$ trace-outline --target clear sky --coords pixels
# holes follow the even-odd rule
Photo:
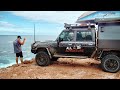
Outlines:
[[[34,22],[36,26],[36,34],[39,35],[58,35],[64,28],[64,23],[75,23],[79,16],[85,12],[87,11],[0,11],[0,35],[33,35],[34,33]]]

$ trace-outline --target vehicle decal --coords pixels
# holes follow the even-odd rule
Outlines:
[[[70,47],[66,47],[66,51],[64,52],[84,52],[84,51],[83,47],[82,49],[80,45],[76,46]]]

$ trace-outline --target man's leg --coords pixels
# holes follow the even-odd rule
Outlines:
[[[17,67],[19,65],[18,62],[18,58],[19,56],[17,52],[16,54],[16,61]]]
[[[18,57],[16,57],[16,63],[18,66]]]
[[[24,53],[20,52],[20,59],[22,64],[24,64],[23,61],[23,54]]]
[[[23,65],[23,57],[20,57],[21,62]]]

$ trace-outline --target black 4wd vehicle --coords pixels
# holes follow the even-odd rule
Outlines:
[[[104,71],[111,72],[115,72],[119,71],[120,67],[120,23],[120,19],[95,19],[95,23],[97,24],[98,28],[97,30],[95,26],[96,25],[79,25],[65,24],[65,29],[63,30],[55,41],[45,42],[35,41],[31,46],[31,52],[35,54],[37,54],[36,55],[35,59],[38,65],[42,66],[46,66],[50,64],[51,64],[52,61],[56,61],[57,59],[61,57],[78,58],[94,58],[97,60],[101,60],[101,67]]]

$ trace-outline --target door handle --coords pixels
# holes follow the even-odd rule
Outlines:
[[[105,27],[101,27],[101,32],[104,32],[103,28]]]

